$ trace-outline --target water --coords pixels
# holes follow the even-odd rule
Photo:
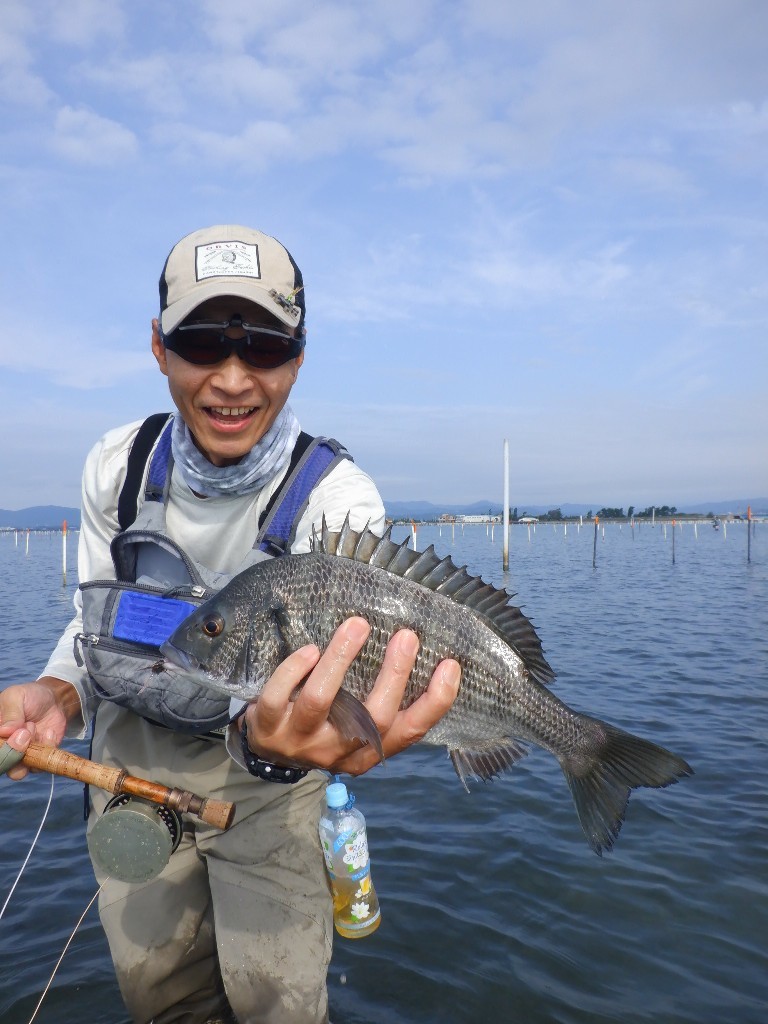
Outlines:
[[[556,693],[571,704],[661,742],[689,760],[697,774],[664,791],[636,791],[614,853],[598,859],[586,846],[560,769],[550,755],[536,750],[502,780],[463,793],[443,750],[420,746],[350,784],[368,823],[374,882],[381,901],[382,925],[373,936],[354,942],[337,938],[329,982],[333,1024],[470,1024],[484,1020],[530,1024],[761,1024],[768,1019],[766,752],[768,732],[768,527],[758,523],[752,541],[752,563],[746,561],[746,524],[728,524],[727,532],[687,525],[675,535],[676,564],[671,561],[671,528],[606,525],[597,542],[597,569],[592,568],[593,528],[539,526],[512,528],[509,578],[501,573],[500,528],[493,544],[483,525],[460,529],[419,527],[418,548],[431,543],[512,591],[536,624],[557,675]],[[36,850],[0,925],[0,1018],[6,1024],[26,1024],[70,932],[96,887],[85,851],[79,785],[57,779],[54,806]],[[38,673],[60,628],[69,620],[75,574],[73,543],[68,585],[62,588],[60,540],[32,534],[29,551],[0,535],[6,644],[0,651],[0,685]],[[80,927],[36,1020],[125,1024],[106,946],[93,908]],[[0,779],[3,831],[0,846],[0,905],[4,900],[42,815],[50,784],[46,775],[19,785]]]

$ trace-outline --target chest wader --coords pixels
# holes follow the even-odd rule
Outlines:
[[[312,491],[340,460],[352,458],[337,441],[300,433],[287,472],[255,526],[254,546],[233,573],[214,573],[191,558],[166,532],[166,511],[173,465],[171,450],[172,415],[159,413],[142,423],[129,454],[126,479],[119,498],[118,515],[121,529],[110,545],[116,578],[82,582],[83,630],[75,639],[75,658],[86,667],[98,696],[174,731],[199,735],[220,732],[229,722],[229,700],[212,693],[177,669],[165,666],[159,648],[184,618],[225,585],[237,573],[265,558],[277,557],[289,551]],[[149,469],[141,503],[138,498],[148,459]]]

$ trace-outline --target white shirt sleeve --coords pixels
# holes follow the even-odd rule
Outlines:
[[[117,514],[117,500],[126,475],[127,455],[132,441],[140,425],[140,421],[109,432],[91,450],[86,459],[82,478],[81,521],[78,549],[78,580],[107,579],[115,578],[110,549],[110,542],[119,529]],[[42,674],[65,680],[75,686],[81,703],[82,722],[73,719],[68,728],[67,736],[81,738],[98,702],[85,667],[78,665],[75,656],[75,637],[83,629],[81,593],[78,587],[74,597],[75,615],[60,638]]]
[[[78,549],[78,573],[80,581],[115,578],[109,543],[119,531],[117,503],[126,475],[128,452],[142,421],[138,421],[108,432],[88,453],[83,473],[81,525]],[[314,489],[298,525],[292,552],[309,552],[313,528],[319,531],[324,517],[330,530],[339,530],[348,514],[353,529],[361,531],[367,524],[374,532],[383,533],[385,520],[383,502],[371,478],[346,458],[339,462]],[[221,538],[215,541],[222,522],[221,500],[207,502],[195,499],[194,517],[184,503],[191,495],[175,498],[172,486],[168,518],[170,534],[193,557],[207,565],[212,559],[211,545],[222,558]],[[84,723],[88,723],[99,701],[85,667],[78,665],[75,655],[75,636],[83,630],[81,593],[77,589],[74,599],[75,615],[59,640],[42,674],[69,681],[78,691]],[[253,544],[258,515],[276,485],[271,484],[258,494],[230,502],[236,521],[226,529],[226,565],[208,565],[212,570],[229,571],[245,557]],[[82,737],[86,729],[76,719],[70,725],[67,736]]]

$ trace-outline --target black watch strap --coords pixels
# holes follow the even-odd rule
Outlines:
[[[241,744],[245,766],[249,773],[265,781],[292,784],[298,782],[308,774],[307,770],[294,766],[282,766],[264,760],[252,752],[248,744],[246,723],[244,716],[241,731]]]

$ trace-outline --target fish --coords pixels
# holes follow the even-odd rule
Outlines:
[[[663,788],[694,772],[685,760],[662,747],[568,706],[549,688],[555,677],[531,620],[512,601],[513,596],[436,553],[433,545],[421,552],[391,539],[391,526],[382,537],[368,529],[353,531],[347,518],[340,532],[329,530],[325,521],[313,535],[310,552],[261,561],[241,572],[182,622],[161,648],[162,656],[201,684],[222,695],[255,701],[272,672],[290,653],[309,643],[324,649],[339,625],[350,616],[363,616],[371,626],[370,635],[349,670],[328,717],[346,735],[372,744],[384,759],[378,731],[364,704],[380,670],[388,640],[403,626],[419,636],[420,648],[400,706],[409,707],[425,690],[439,661],[453,657],[461,667],[460,689],[452,708],[424,735],[424,742],[446,746],[456,774],[468,790],[468,778],[489,781],[509,770],[536,745],[556,756],[569,786],[581,826],[591,849],[599,855],[612,849],[624,821],[630,793],[636,787]]]

